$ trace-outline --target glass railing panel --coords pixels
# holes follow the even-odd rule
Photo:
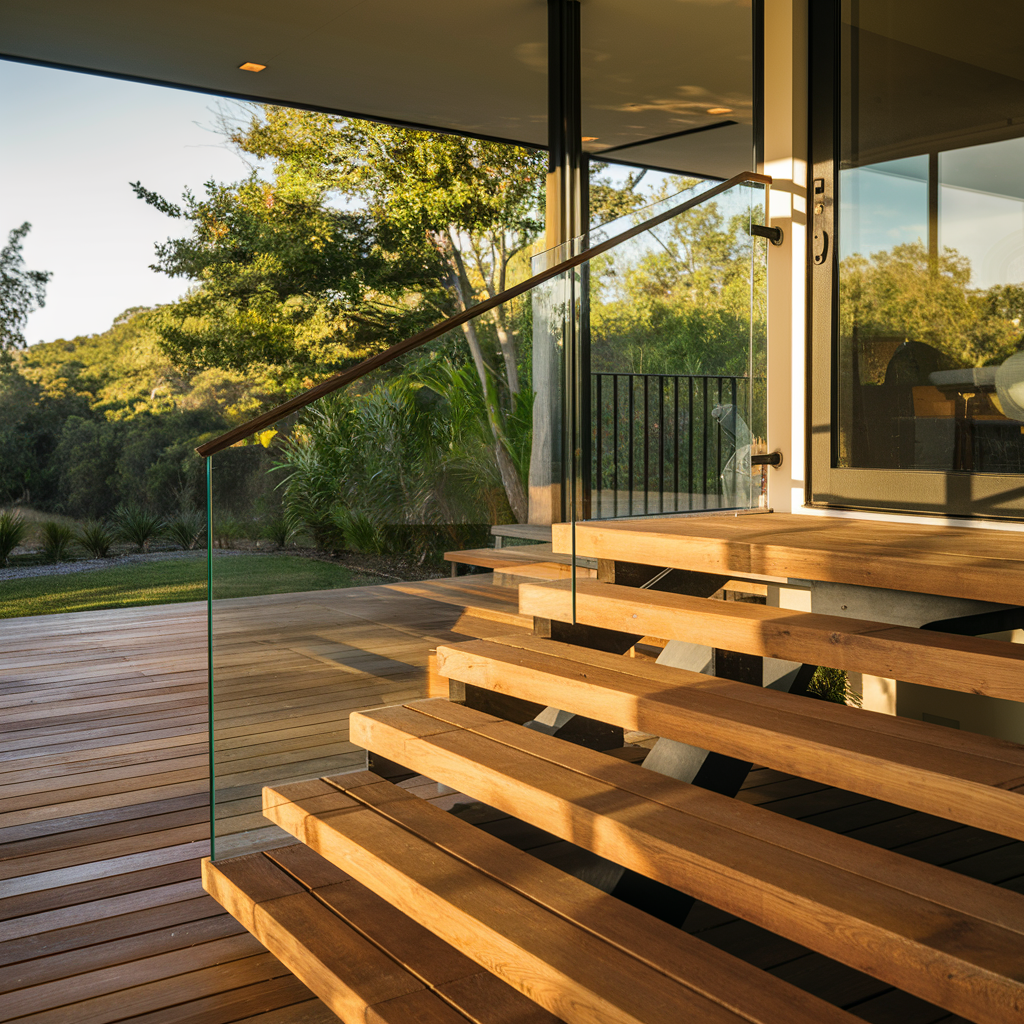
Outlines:
[[[763,223],[763,187],[742,183],[580,265],[575,328],[581,378],[588,380],[576,404],[576,442],[580,463],[576,486],[579,519],[596,519],[759,507],[764,498],[763,472],[750,464],[750,454],[763,451],[765,431],[766,240],[750,235],[750,225]]]
[[[553,480],[552,461],[561,459],[562,424],[534,422],[534,295],[525,295],[375,370],[242,444],[216,453],[210,460],[212,678],[211,699],[215,852],[217,859],[294,841],[261,816],[261,787],[361,769],[367,755],[348,740],[351,712],[430,695],[430,652],[439,645],[499,633],[518,621],[517,580],[492,560],[493,526],[527,522],[531,500],[561,502],[561,479]],[[548,439],[537,466],[533,466],[535,431]],[[561,326],[564,311],[537,299]],[[555,366],[551,388],[561,390],[561,369]],[[465,552],[463,562],[445,560],[453,552]],[[537,561],[551,558],[541,545]]]
[[[765,188],[759,184],[742,182],[583,262],[574,272],[564,334],[574,347],[568,360],[576,386],[565,394],[572,424],[569,515],[573,565],[583,569],[590,565],[575,525],[605,519],[754,510],[767,506],[767,470],[750,459],[766,451],[766,239],[752,235],[750,227],[764,223]]]

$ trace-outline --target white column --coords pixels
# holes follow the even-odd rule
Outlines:
[[[768,247],[767,435],[768,451],[781,450],[785,459],[781,468],[769,470],[769,504],[778,512],[799,512],[805,500],[806,291],[807,155],[807,0],[765,0],[764,53],[764,173],[773,177],[768,223],[784,229],[784,245]]]

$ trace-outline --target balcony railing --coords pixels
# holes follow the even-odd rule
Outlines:
[[[591,509],[594,519],[729,507],[734,503],[722,476],[738,449],[750,443],[749,432],[740,412],[749,406],[749,380],[748,376],[657,374],[592,372],[591,396],[593,415],[591,482]]]

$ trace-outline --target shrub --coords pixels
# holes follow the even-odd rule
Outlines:
[[[27,532],[28,526],[21,514],[13,511],[2,511],[0,515],[0,566],[6,565],[10,555],[21,542]]]
[[[380,524],[376,523],[364,513],[338,506],[331,513],[332,520],[343,534],[346,547],[366,554],[383,554],[388,553],[386,532]]]
[[[284,548],[293,542],[301,532],[301,528],[296,526],[283,516],[279,516],[269,522],[265,530],[265,536],[280,548]]]
[[[236,517],[227,512],[219,513],[215,511],[213,517],[213,529],[215,545],[222,548],[233,548],[235,540],[245,535],[245,524]]]
[[[115,539],[115,533],[107,523],[99,520],[95,520],[87,523],[75,533],[75,540],[90,555],[95,558],[107,558]]]
[[[42,524],[41,529],[42,547],[44,558],[48,561],[59,562],[67,559],[72,544],[75,539],[74,531],[69,527],[55,521],[47,521]]]
[[[818,699],[841,704],[860,706],[862,702],[862,696],[850,688],[846,671],[838,669],[820,666],[815,671],[807,691],[808,695]]]
[[[150,541],[156,537],[163,531],[164,521],[157,515],[139,505],[132,503],[122,503],[114,510],[113,517],[119,537],[138,546],[140,552],[149,551]]]
[[[179,514],[167,522],[165,529],[166,536],[186,550],[194,550],[206,531],[206,516],[197,510],[182,510]]]

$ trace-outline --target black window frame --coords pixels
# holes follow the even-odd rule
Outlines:
[[[811,0],[809,12],[808,53],[808,95],[807,292],[807,464],[806,499],[809,506],[967,518],[1024,519],[1024,475],[921,470],[848,468],[838,466],[838,436],[834,426],[838,421],[839,368],[838,224],[841,0]],[[819,263],[815,257],[823,231],[828,237],[828,248]]]

